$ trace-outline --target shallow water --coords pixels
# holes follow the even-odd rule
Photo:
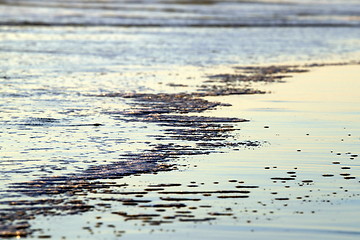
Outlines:
[[[359,36],[358,1],[330,1],[263,1],[253,2],[231,1],[140,1],[136,3],[118,1],[0,1],[0,124],[1,152],[0,173],[0,201],[33,199],[9,188],[11,184],[52,176],[82,176],[90,166],[103,166],[123,160],[125,155],[144,152],[160,144],[172,143],[174,139],[160,138],[168,127],[149,122],[131,121],[123,116],[124,111],[136,105],[136,100],[118,97],[102,97],[114,93],[164,93],[193,92],[213,74],[236,73],[234,66],[303,63],[350,62],[359,60]],[[236,239],[241,232],[247,239],[324,238],[358,239],[359,233],[355,213],[359,210],[358,169],[357,159],[359,140],[359,96],[356,78],[359,74],[359,66],[312,69],[310,73],[297,74],[295,79],[284,79],[290,83],[252,83],[253,87],[269,92],[269,94],[216,97],[207,98],[234,105],[202,113],[209,116],[246,118],[251,121],[234,125],[238,129],[228,136],[229,142],[258,141],[261,146],[219,148],[215,146],[210,155],[186,156],[170,160],[180,166],[178,171],[160,172],[155,175],[132,176],[115,180],[117,184],[127,183],[126,191],[141,191],[150,184],[181,183],[177,187],[166,189],[177,191],[200,189],[205,191],[234,190],[239,182],[260,187],[251,189],[249,198],[219,198],[218,192],[208,196],[190,196],[202,199],[186,206],[197,218],[216,217],[215,221],[192,223],[175,221],[171,224],[156,226],[130,220],[111,213],[118,210],[142,214],[143,209],[124,205],[120,202],[105,200],[110,196],[92,192],[86,197],[65,195],[53,196],[59,199],[80,199],[97,207],[93,211],[67,216],[38,216],[31,224],[36,231],[33,237],[50,235],[55,238],[112,239],[117,235],[127,239],[136,239],[140,237],[182,239],[186,237],[197,239],[224,236],[228,239]],[[151,167],[133,158],[125,159],[139,169]],[[287,177],[296,173],[298,179],[285,183],[272,178]],[[161,204],[158,193],[146,194],[145,199]],[[178,209],[170,209],[160,216],[173,216]],[[178,144],[193,145],[191,141],[182,140]],[[135,170],[124,168],[117,171],[125,173]],[[0,207],[5,210],[10,205],[2,203]],[[228,213],[222,217],[210,213]],[[201,205],[212,205],[209,210]]]
[[[1,46],[1,93],[2,97],[1,112],[3,147],[3,181],[12,181],[12,174],[18,177],[21,172],[25,178],[51,173],[55,175],[80,168],[90,164],[118,159],[118,151],[126,149],[140,138],[142,142],[151,141],[145,136],[157,128],[153,125],[150,131],[140,123],[134,124],[115,120],[105,112],[121,111],[128,107],[128,102],[122,99],[100,98],[91,98],[88,94],[104,94],[114,92],[167,92],[190,91],[208,75],[229,70],[233,64],[263,64],[309,60],[314,61],[355,60],[358,55],[357,38],[360,32],[351,28],[255,28],[235,29],[229,28],[175,29],[169,28],[133,29],[104,27],[88,28],[59,27],[55,28],[43,27],[2,27],[0,32]],[[176,83],[189,84],[188,88],[170,87],[167,83]],[[91,125],[101,123],[102,127]],[[323,41],[323,35],[329,36]],[[140,148],[144,143],[138,143]],[[320,40],[323,47],[319,47]],[[102,158],[106,154],[106,161]]]
[[[309,73],[297,74],[286,83],[280,83],[263,86],[265,90],[272,90],[272,94],[260,95],[216,97],[216,100],[234,104],[207,114],[214,116],[247,116],[252,121],[238,124],[240,129],[234,133],[234,140],[259,140],[265,142],[261,147],[233,149],[221,148],[225,153],[195,156],[174,160],[181,165],[187,165],[179,171],[127,177],[116,182],[129,184],[126,191],[141,191],[150,185],[165,183],[176,183],[182,185],[166,188],[169,191],[187,191],[250,190],[249,198],[238,198],[220,199],[216,193],[209,196],[199,194],[181,195],[172,194],[172,197],[200,198],[200,201],[186,202],[187,206],[183,208],[166,209],[164,216],[171,216],[176,211],[189,211],[198,218],[206,217],[211,213],[232,214],[218,217],[215,221],[193,223],[179,222],[157,226],[147,225],[135,220],[122,221],[123,217],[109,213],[113,211],[124,211],[134,213],[158,214],[154,209],[120,205],[107,200],[102,203],[111,203],[111,211],[98,207],[94,212],[86,213],[81,217],[72,216],[45,218],[40,217],[35,226],[42,227],[48,219],[54,220],[54,225],[44,232],[69,238],[111,239],[114,234],[126,239],[135,239],[145,236],[150,239],[184,239],[184,237],[217,239],[221,237],[228,239],[238,239],[239,234],[247,239],[302,239],[306,237],[313,239],[357,239],[360,233],[357,213],[359,209],[359,176],[358,147],[360,139],[359,124],[359,95],[356,88],[359,65],[316,68]],[[167,196],[156,190],[138,199],[148,199],[155,203],[160,202],[159,197]],[[74,229],[70,234],[64,234],[65,229]],[[252,186],[255,188],[235,188],[238,186]],[[281,180],[275,179],[293,177],[293,180]],[[84,230],[78,231],[77,225],[84,226]],[[111,195],[103,194],[104,200]],[[356,179],[345,179],[349,175]],[[187,187],[192,184],[198,187]],[[335,87],[337,94],[333,94]],[[306,93],[308,97],[302,97]]]
[[[359,65],[315,68],[309,73],[296,74],[285,83],[267,84],[262,87],[273,93],[261,95],[214,97],[223,102],[232,103],[233,107],[226,107],[207,113],[210,115],[248,117],[252,121],[238,124],[239,130],[234,133],[234,140],[250,140],[255,139],[265,143],[260,147],[232,149],[222,148],[225,153],[185,157],[174,161],[181,165],[186,164],[179,171],[127,177],[116,181],[120,184],[129,184],[123,191],[141,191],[151,185],[166,183],[176,183],[182,185],[166,188],[167,191],[185,191],[250,190],[249,198],[239,198],[220,199],[216,193],[209,196],[199,194],[181,195],[172,194],[172,197],[200,198],[200,201],[186,202],[187,207],[166,209],[163,216],[171,216],[178,211],[189,211],[199,219],[212,213],[232,214],[215,217],[215,221],[194,223],[178,222],[157,226],[145,225],[142,221],[132,220],[123,221],[123,217],[112,213],[118,211],[146,214],[159,214],[154,209],[129,206],[105,200],[110,197],[120,198],[120,195],[92,194],[93,197],[103,197],[102,203],[109,203],[112,207],[100,206],[92,212],[85,213],[81,216],[41,217],[34,223],[34,227],[43,228],[50,219],[53,223],[42,233],[68,238],[89,239],[112,239],[115,235],[125,239],[137,239],[145,236],[150,239],[184,239],[184,237],[217,239],[221,237],[228,239],[238,239],[239,235],[247,239],[302,239],[306,237],[313,239],[357,239],[360,233],[357,213],[359,209],[359,176],[358,147],[360,139],[358,95],[357,90]],[[138,199],[146,199],[156,203],[161,202],[158,198],[166,196],[160,191],[153,191]],[[345,179],[342,173],[347,173],[356,179]],[[294,177],[294,180],[278,180],[273,178]],[[238,186],[252,186],[255,188],[235,188]],[[195,184],[198,187],[187,187]]]

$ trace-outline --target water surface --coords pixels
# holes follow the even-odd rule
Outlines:
[[[51,176],[82,175],[90,166],[101,166],[123,160],[123,155],[151,150],[154,145],[172,142],[157,137],[165,132],[165,127],[154,123],[129,121],[118,116],[125,110],[134,106],[132,99],[104,97],[100,96],[115,93],[160,93],[193,92],[214,74],[234,74],[237,66],[305,63],[354,62],[359,60],[359,1],[329,1],[64,1],[0,1],[0,81],[1,201],[32,199],[9,188],[12,184]],[[157,226],[138,226],[139,222],[126,221],[110,212],[132,209],[119,203],[112,203],[111,209],[100,205],[93,211],[73,216],[39,217],[30,223],[36,228],[47,229],[35,233],[34,237],[48,234],[56,238],[113,239],[114,235],[129,239],[142,237],[183,239],[189,235],[196,239],[224,236],[233,240],[240,233],[250,239],[320,238],[355,239],[359,236],[356,212],[359,207],[358,176],[357,152],[359,141],[358,77],[359,66],[313,69],[313,73],[301,73],[287,83],[253,84],[258,88],[270,93],[262,95],[219,97],[209,99],[234,105],[202,113],[208,116],[247,118],[250,122],[236,124],[237,130],[230,135],[228,141],[260,141],[261,147],[239,148],[215,148],[211,155],[187,156],[172,161],[180,166],[179,171],[128,177],[116,181],[120,184],[129,184],[128,191],[142,190],[152,184],[181,183],[175,190],[189,190],[188,185],[198,185],[199,189],[210,191],[235,188],[240,181],[255,187],[248,199],[218,199],[216,194],[194,203],[192,211],[197,217],[208,217],[208,211],[199,205],[212,205],[212,212],[234,214],[218,217],[215,222],[195,223],[179,223]],[[297,181],[285,183],[271,179],[288,176],[288,172],[296,172]],[[93,205],[104,204],[97,193],[83,198]],[[147,197],[154,202],[161,201],[155,192]],[[136,165],[141,169],[142,163],[128,158]],[[194,144],[186,141],[177,141],[184,146]],[[175,214],[176,208],[164,213]],[[10,207],[2,203],[1,209]],[[356,179],[344,179],[347,175]],[[54,198],[69,198],[61,195]],[[303,180],[313,180],[308,184]]]

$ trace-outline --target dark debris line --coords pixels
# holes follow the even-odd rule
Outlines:
[[[225,117],[215,117],[189,116],[188,113],[201,113],[208,110],[213,110],[218,107],[229,105],[218,102],[211,102],[202,98],[208,96],[222,96],[234,94],[263,94],[263,91],[241,87],[241,83],[248,82],[278,82],[285,78],[287,73],[306,71],[297,67],[291,66],[273,67],[256,67],[238,68],[243,72],[238,75],[223,74],[209,77],[209,81],[205,83],[194,93],[184,93],[172,94],[162,93],[156,94],[134,93],[110,93],[92,97],[118,97],[131,99],[133,106],[125,112],[106,112],[115,118],[123,121],[138,122],[148,122],[163,126],[164,132],[153,137],[159,140],[168,140],[177,141],[177,143],[161,144],[154,144],[152,149],[124,155],[121,161],[112,164],[92,166],[80,174],[73,174],[61,176],[51,176],[20,183],[15,183],[10,186],[12,191],[34,199],[28,200],[4,201],[0,203],[4,207],[0,211],[0,237],[23,237],[33,233],[33,231],[28,221],[35,219],[39,215],[48,216],[78,214],[93,210],[94,206],[88,204],[83,200],[66,200],[70,197],[81,196],[86,199],[87,193],[95,193],[99,191],[103,193],[115,193],[107,190],[113,187],[122,187],[113,182],[104,183],[97,181],[103,179],[118,179],[132,174],[155,173],[161,171],[170,171],[178,168],[171,160],[186,155],[202,155],[217,152],[222,148],[254,147],[259,146],[260,142],[237,142],[231,139],[231,134],[236,128],[236,123],[248,121],[244,119]],[[151,216],[137,216],[120,212],[116,213],[128,219],[145,219],[150,225],[162,222],[149,221]],[[208,221],[216,218],[211,217],[203,219],[181,217],[178,221]],[[170,204],[163,203],[157,207],[181,207],[183,203]],[[129,199],[126,204],[139,204],[136,201]],[[178,200],[173,198],[163,198],[163,201]],[[233,196],[244,199],[247,195]],[[39,200],[39,195],[47,198]],[[226,194],[218,198],[227,198]],[[148,206],[156,207],[150,204]]]

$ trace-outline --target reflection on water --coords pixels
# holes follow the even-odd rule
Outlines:
[[[358,61],[360,32],[354,27],[359,25],[359,1],[324,0],[320,1],[190,1],[185,0],[123,1],[64,1],[9,0],[0,2],[0,149],[0,200],[16,200],[28,198],[14,191],[7,191],[10,183],[28,181],[49,176],[80,175],[91,166],[101,167],[119,160],[121,156],[150,149],[156,143],[163,152],[166,147],[175,151],[178,146],[164,144],[168,140],[159,138],[159,132],[164,133],[164,127],[148,122],[130,122],[118,116],[135,104],[133,99],[98,97],[108,95],[138,92],[155,93],[191,92],[205,86],[200,86],[209,75],[233,72],[232,65],[267,64],[282,62],[338,62]],[[212,205],[211,217],[232,216],[218,221],[209,235],[209,225],[199,225],[193,236],[237,237],[239,231],[258,239],[268,236],[263,232],[271,232],[273,236],[291,230],[286,236],[304,237],[310,228],[309,222],[315,226],[312,232],[319,236],[358,236],[350,208],[357,204],[356,180],[343,178],[358,176],[358,169],[354,161],[358,145],[358,98],[355,92],[343,96],[349,83],[339,86],[338,81],[309,83],[303,79],[292,86],[293,91],[287,91],[288,84],[259,85],[260,88],[272,90],[275,95],[225,97],[236,107],[207,113],[211,115],[222,114],[226,117],[250,118],[251,122],[241,126],[243,130],[224,128],[219,130],[241,140],[260,140],[264,144],[263,148],[255,150],[224,150],[226,154],[205,155],[176,159],[192,170],[123,179],[119,184],[132,184],[127,190],[141,190],[155,183],[182,182],[177,191],[189,190],[186,186],[203,188],[215,192],[221,189],[244,187],[234,185],[234,178],[240,185],[243,180],[251,187],[251,198],[240,202],[231,198],[220,203],[217,195],[206,195],[191,210],[200,216],[209,217],[205,206]],[[98,207],[93,213],[71,216],[54,218],[40,218],[32,224],[40,228],[53,221],[77,232],[86,231],[88,239],[103,236],[123,235],[121,231],[115,232],[113,225],[120,221],[110,212]],[[138,234],[138,227],[130,221],[121,221],[117,226],[129,232],[129,238]],[[338,214],[330,211],[340,211],[347,227],[337,226],[328,221],[320,222]],[[98,221],[102,216],[108,225],[93,236],[89,224],[101,225]],[[298,171],[298,181],[290,186],[280,181],[279,176],[295,175]],[[189,225],[177,224],[178,240],[187,237]],[[50,224],[48,232],[63,237],[68,231]],[[106,204],[97,202],[100,194],[91,192],[95,206],[108,208]],[[166,235],[158,234],[155,239],[166,238],[175,227],[168,227]],[[308,86],[323,92],[309,96]],[[140,167],[138,155],[134,155],[129,161]],[[111,205],[116,209],[130,209],[118,202]],[[294,200],[294,194],[301,198],[286,206],[287,198]],[[155,191],[147,200],[160,201]],[[157,228],[147,225],[144,230],[147,234]],[[182,132],[167,128],[167,135]],[[184,129],[183,134],[194,134],[194,129]],[[100,201],[110,201],[105,191]],[[310,75],[317,79],[325,79],[324,75]],[[164,213],[179,214],[176,208]],[[260,233],[255,235],[251,232],[256,226]],[[322,207],[323,199],[332,199]],[[215,143],[213,148],[221,148],[221,143]],[[130,217],[118,212],[119,217]],[[307,185],[300,189],[297,183]],[[342,198],[350,203],[344,206]],[[314,209],[321,211],[314,215]],[[9,205],[1,204],[2,209]]]
[[[114,92],[155,92],[192,91],[185,88],[171,87],[168,83],[191,85],[201,82],[207,74],[218,71],[232,64],[259,64],[307,60],[335,61],[356,59],[359,33],[351,28],[294,28],[290,29],[276,28],[237,29],[233,28],[175,29],[158,28],[134,29],[106,27],[85,28],[81,27],[0,27],[1,57],[0,78],[2,138],[6,145],[2,147],[4,162],[4,180],[10,181],[22,171],[24,179],[44,169],[42,165],[49,160],[55,164],[48,165],[48,173],[70,172],[79,167],[69,164],[65,167],[57,167],[56,162],[61,161],[87,165],[101,161],[103,154],[107,153],[107,160],[112,161],[118,157],[118,150],[127,149],[129,144],[125,139],[129,138],[128,132],[135,132],[133,138],[137,139],[139,132],[144,133],[144,129],[135,127],[127,123],[120,123],[110,118],[104,112],[121,111],[128,107],[128,103],[122,100],[89,98],[88,94],[104,94]],[[40,124],[33,119],[55,119]],[[103,123],[101,128],[90,124]],[[140,138],[146,138],[146,133]]]

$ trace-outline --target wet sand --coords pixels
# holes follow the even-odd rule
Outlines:
[[[143,122],[159,126],[159,131],[150,133],[152,141],[148,143],[151,148],[123,155],[121,162],[91,167],[79,174],[37,179],[33,182],[13,184],[15,192],[27,195],[28,199],[2,202],[2,222],[6,223],[2,235],[23,235],[31,238],[102,239],[111,239],[117,236],[127,239],[136,239],[142,237],[153,239],[171,238],[216,239],[223,236],[227,239],[238,239],[239,234],[247,239],[302,239],[307,236],[316,239],[357,239],[360,233],[356,213],[359,209],[359,171],[357,162],[359,138],[359,95],[357,91],[359,65],[331,65],[318,67],[241,67],[231,73],[225,72],[210,76],[192,93],[132,94],[116,93],[88,96],[99,98],[124,98],[134,101],[129,109],[119,112],[107,112],[115,118],[131,122]],[[15,213],[14,208],[23,209]],[[184,86],[174,86],[182,90]],[[7,215],[11,221],[5,222]],[[102,128],[100,122],[96,127]]]
[[[358,164],[359,122],[358,65],[352,64],[359,61],[359,1],[324,0],[256,1],[186,1],[171,0],[138,1],[26,0],[0,2],[0,238],[59,239],[186,239],[237,239],[241,236],[246,239],[357,239],[359,235],[357,215],[359,208],[359,173]],[[348,64],[323,64],[331,62]]]

